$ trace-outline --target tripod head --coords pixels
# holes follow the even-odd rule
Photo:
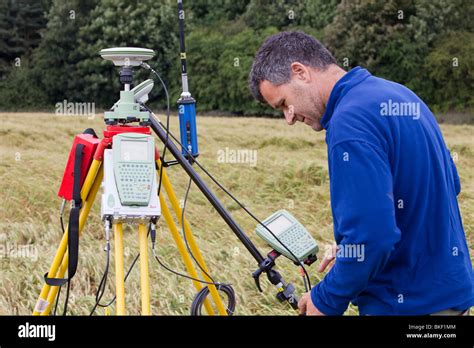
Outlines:
[[[153,50],[144,48],[126,47],[116,47],[114,48],[102,49],[99,53],[103,59],[108,60],[113,62],[115,66],[122,66],[119,74],[120,78],[120,82],[124,85],[124,90],[120,92],[120,100],[113,105],[112,110],[104,113],[104,119],[106,124],[113,125],[120,123],[138,122],[142,125],[149,125],[149,119],[150,115],[148,111],[141,111],[140,104],[136,102],[135,91],[130,89],[133,79],[133,67],[140,66],[143,62],[152,58],[156,54]],[[147,87],[147,94],[151,90]],[[153,85],[148,82],[148,87]]]

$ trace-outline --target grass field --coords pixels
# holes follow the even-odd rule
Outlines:
[[[100,134],[104,121],[99,117],[89,120],[85,117],[32,113],[0,113],[0,198],[0,285],[0,314],[30,314],[43,284],[43,275],[47,272],[61,238],[61,231],[58,214],[61,201],[56,195],[74,135],[91,126]],[[262,219],[281,208],[291,211],[307,228],[319,243],[322,249],[333,241],[326,148],[324,132],[316,133],[302,123],[289,128],[281,119],[199,117],[200,162],[255,214]],[[186,214],[209,267],[217,280],[232,283],[237,295],[236,315],[281,315],[294,313],[288,306],[280,304],[274,297],[276,289],[262,276],[263,295],[258,292],[250,274],[257,268],[253,259],[195,186],[192,186],[186,209]],[[99,214],[99,201],[97,200],[80,241],[80,258],[78,272],[72,283],[69,309],[71,314],[87,315],[95,302],[95,293],[105,266],[104,233]],[[458,125],[441,125],[445,139],[455,158],[461,179],[462,189],[459,199],[465,229],[472,259],[474,219],[474,126]],[[171,274],[150,259],[152,298],[152,314],[186,315],[195,292],[191,282]],[[184,272],[184,267],[164,221],[160,221],[157,250],[163,261],[174,269]],[[211,187],[264,254],[270,249],[254,234],[255,222],[242,212],[234,203],[207,180]],[[137,264],[126,284],[126,301],[128,314],[139,314],[140,307],[139,268]],[[285,278],[297,285],[298,294],[304,290],[298,269],[282,258],[277,264]],[[125,228],[126,268],[130,265],[138,250],[136,229]],[[187,178],[179,166],[173,166],[168,171],[178,197],[183,199]],[[231,155],[234,150],[254,151],[256,162],[234,163]],[[114,293],[114,269],[111,263],[108,286],[103,302],[110,300]],[[317,273],[314,265],[308,268],[313,285],[325,275]],[[171,117],[171,130],[178,135],[178,119]],[[357,314],[357,308],[350,307],[346,314]]]

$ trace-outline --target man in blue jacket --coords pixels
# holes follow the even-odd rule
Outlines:
[[[258,100],[283,111],[287,123],[291,125],[298,121],[305,123],[317,131],[326,130],[332,212],[338,253],[332,268],[320,283],[301,299],[299,305],[301,313],[320,315],[343,315],[350,302],[358,306],[361,315],[400,315],[465,314],[474,303],[473,270],[456,197],[460,191],[460,181],[457,171],[432,112],[416,94],[402,85],[373,76],[365,69],[358,67],[347,72],[340,68],[331,54],[319,41],[302,32],[282,32],[267,39],[257,53],[249,77],[250,90]],[[345,251],[355,249],[363,251],[363,257]],[[325,259],[319,269],[324,269],[330,261]]]

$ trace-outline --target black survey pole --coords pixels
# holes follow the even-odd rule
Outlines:
[[[183,88],[183,92],[188,92],[187,80],[186,75],[187,74],[186,59],[185,41],[184,32],[184,13],[182,0],[178,0],[178,16],[179,24],[180,50],[181,72],[182,76],[186,81],[182,80]]]
[[[224,207],[195,170],[187,159],[182,154],[176,145],[169,139],[165,130],[155,118],[150,116],[151,127],[155,133],[165,145],[177,161],[216,210],[236,235],[259,264],[264,260],[264,258],[256,247],[243,230],[232,217],[228,211]]]

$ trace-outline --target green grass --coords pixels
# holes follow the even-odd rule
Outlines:
[[[30,248],[30,257],[17,257],[10,255],[0,258],[0,314],[30,314],[43,284],[43,274],[48,271],[61,237],[58,213],[61,201],[56,195],[74,135],[92,126],[99,134],[104,127],[101,117],[91,120],[84,117],[31,113],[0,113],[0,193],[0,248]],[[282,119],[198,117],[198,130],[200,137],[200,162],[255,214],[262,219],[278,209],[287,209],[305,225],[321,246],[332,243],[333,238],[324,132],[316,133],[302,123],[289,128]],[[196,187],[192,185],[186,213],[209,268],[218,281],[232,283],[237,295],[236,313],[242,315],[282,315],[295,313],[286,305],[281,304],[274,298],[276,289],[263,277],[261,281],[264,293],[258,293],[251,275],[256,267],[254,260]],[[72,283],[69,309],[72,314],[88,314],[94,303],[95,293],[105,265],[104,234],[99,214],[99,200],[97,199],[80,242],[80,258],[78,272]],[[473,250],[474,206],[474,151],[473,126],[459,125],[441,125],[449,148],[457,154],[457,164],[462,184],[462,191],[459,200],[469,247]],[[152,314],[187,315],[195,290],[190,281],[171,274],[150,259],[152,298]],[[163,261],[175,270],[184,271],[184,266],[164,221],[160,219],[157,240],[157,250]],[[209,180],[210,186],[249,236],[259,247],[263,254],[270,250],[254,233],[255,223]],[[139,314],[140,307],[139,268],[137,264],[126,284],[126,302],[128,314]],[[227,149],[257,150],[257,166],[244,163],[219,163],[218,151]],[[298,294],[303,292],[302,282],[297,268],[282,258],[277,264],[285,279],[297,285]],[[125,228],[126,266],[130,265],[138,249],[136,228]],[[173,166],[168,171],[178,198],[183,199],[187,178],[179,166]],[[107,301],[114,295],[114,270],[112,262],[107,291],[103,301]],[[325,275],[318,273],[314,265],[308,268],[313,285]],[[178,134],[177,117],[171,117],[171,130]],[[346,314],[357,314],[357,308],[350,307]]]

